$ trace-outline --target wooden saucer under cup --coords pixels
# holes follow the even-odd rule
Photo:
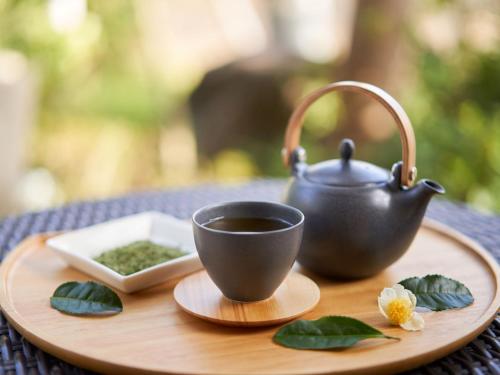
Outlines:
[[[285,280],[278,288],[272,297],[262,301],[254,302],[239,302],[227,299],[216,286],[205,271],[200,271],[185,278],[177,284],[174,290],[174,299],[183,311],[200,318],[218,324],[232,326],[245,326],[250,327],[276,325],[294,319],[312,310],[320,300],[320,291],[316,283],[304,275],[293,272],[289,274]]]

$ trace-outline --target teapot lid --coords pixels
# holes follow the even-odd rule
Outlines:
[[[384,182],[389,179],[389,171],[372,164],[365,162],[351,159],[355,149],[354,142],[350,139],[344,139],[340,142],[339,149],[341,158],[322,162],[309,166],[304,172],[304,177],[311,182],[335,186],[359,186],[368,184]]]

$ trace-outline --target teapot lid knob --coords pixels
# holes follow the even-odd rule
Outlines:
[[[355,149],[355,145],[353,141],[349,138],[345,138],[340,142],[339,149],[340,154],[342,161],[346,162],[349,161],[354,153]]]

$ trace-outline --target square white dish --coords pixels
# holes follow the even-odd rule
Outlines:
[[[52,238],[47,241],[47,245],[73,267],[125,293],[131,293],[195,271],[202,268],[195,246],[191,223],[157,212],[146,212],[124,217],[70,232]],[[92,259],[105,251],[140,240],[148,240],[160,245],[177,247],[187,253],[186,255],[126,276],[120,274]]]

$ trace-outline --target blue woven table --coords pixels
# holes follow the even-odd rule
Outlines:
[[[261,200],[280,201],[285,182],[281,180],[258,180],[251,183],[235,186],[206,185],[186,189],[138,193],[112,199],[90,202],[78,202],[54,209],[5,218],[0,224],[0,260],[22,240],[29,235],[37,233],[80,228],[119,217],[145,211],[154,210],[164,212],[187,220],[196,209],[207,204],[235,200]],[[4,316],[0,314],[0,374],[89,374],[89,372],[75,367],[49,355],[29,343],[7,323]],[[468,345],[452,354],[426,366],[410,372],[412,374],[500,374],[500,320],[498,317],[486,331]],[[428,216],[452,227],[474,239],[492,253],[496,259],[500,262],[500,217],[484,215],[472,210],[466,206],[442,200],[432,202],[428,212]]]

